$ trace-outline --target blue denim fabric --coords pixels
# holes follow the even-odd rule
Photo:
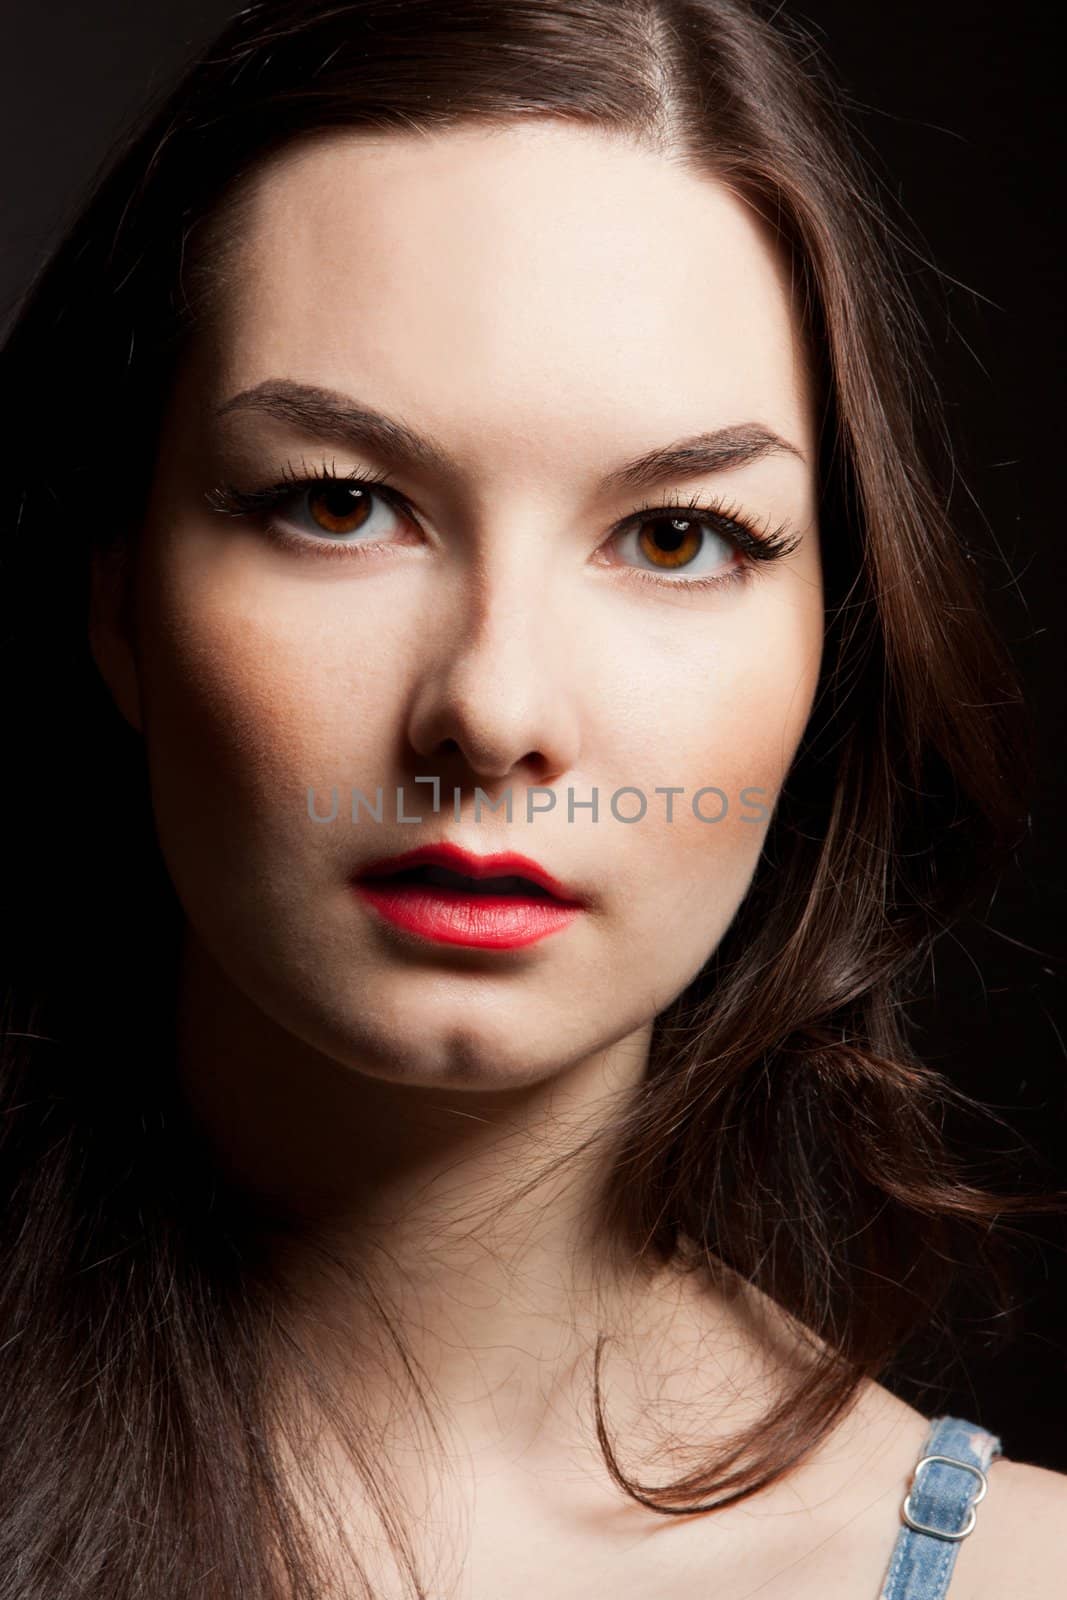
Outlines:
[[[983,1486],[977,1475],[963,1466],[933,1461],[915,1471],[905,1503],[912,1520],[943,1532],[919,1532],[906,1522],[902,1505],[902,1523],[879,1600],[945,1600],[961,1542],[941,1536],[944,1532],[959,1533],[982,1513],[974,1503]],[[1002,1450],[1001,1438],[963,1418],[944,1416],[934,1418],[919,1460],[930,1455],[943,1455],[986,1471]]]

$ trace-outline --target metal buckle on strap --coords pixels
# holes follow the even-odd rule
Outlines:
[[[922,1458],[914,1468],[911,1487],[905,1497],[902,1508],[902,1514],[905,1521],[914,1530],[952,1541],[962,1540],[972,1531],[976,1523],[976,1506],[984,1497],[988,1488],[988,1480],[985,1473],[972,1463],[939,1454],[932,1454]],[[928,1463],[940,1462],[960,1467],[972,1473],[979,1479],[980,1488],[968,1508],[968,1519],[962,1529],[953,1532],[930,1526],[915,1520],[910,1511],[911,1494],[921,1469]]]

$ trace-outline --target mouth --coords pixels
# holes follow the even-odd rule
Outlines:
[[[359,881],[388,879],[471,895],[521,896],[580,906],[585,903],[537,862],[513,852],[479,856],[450,841],[440,841],[389,857],[381,857],[364,865],[358,875]]]
[[[531,944],[565,928],[580,914],[584,904],[536,863],[510,854],[479,858],[451,844],[428,845],[403,855],[380,859],[365,866],[353,880],[353,888],[378,917],[417,939],[490,949],[509,949]]]
[[[544,900],[562,903],[554,894],[525,876],[513,874],[480,878],[439,866],[423,865],[392,872],[370,871],[360,875],[362,881],[372,881],[378,884],[389,884],[398,889],[405,885],[431,886],[446,892],[466,896],[502,897]]]

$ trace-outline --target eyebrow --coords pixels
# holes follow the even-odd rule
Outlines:
[[[457,465],[440,444],[402,422],[333,390],[284,379],[268,379],[229,398],[215,412],[220,417],[239,410],[262,413],[302,431],[353,447],[367,449],[382,459],[408,461],[443,475],[459,476]],[[676,478],[735,469],[774,454],[791,454],[804,462],[804,455],[796,446],[758,422],[732,424],[688,437],[649,451],[611,470],[602,480],[599,488],[606,493]]]

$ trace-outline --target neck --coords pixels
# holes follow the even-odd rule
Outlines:
[[[286,1222],[272,1233],[273,1262],[304,1341],[359,1385],[361,1413],[397,1434],[396,1373],[417,1369],[467,1451],[499,1468],[522,1457],[601,1463],[590,1402],[598,1333],[611,1334],[604,1370],[610,1423],[625,1438],[649,1418],[637,1366],[652,1361],[658,1409],[678,1402],[667,1428],[675,1438],[687,1405],[693,1368],[711,1363],[735,1397],[758,1347],[750,1313],[695,1278],[626,1254],[613,1244],[602,1213],[602,1194],[612,1151],[612,1131],[645,1073],[650,1030],[644,1030],[541,1081],[485,1089],[408,1081],[396,1062],[338,1063],[280,1028],[236,988],[192,937],[185,951],[179,990],[178,1065],[183,1091],[228,1177]],[[405,1354],[399,1364],[385,1326],[397,1332]]]
[[[654,1270],[620,1257],[607,1238],[599,1204],[610,1154],[610,1133],[645,1071],[649,1029],[545,1079],[512,1087],[463,1088],[406,1081],[402,1066],[374,1061],[341,1065],[281,1029],[234,986],[192,935],[185,947],[179,990],[178,1068],[184,1094],[229,1178],[293,1222],[278,1245],[278,1263],[302,1304],[319,1320],[332,1300],[351,1332],[355,1309],[343,1284],[375,1282],[444,1403],[459,1406],[473,1435],[536,1427],[543,1419],[544,1397],[581,1358],[598,1332],[638,1308]]]

